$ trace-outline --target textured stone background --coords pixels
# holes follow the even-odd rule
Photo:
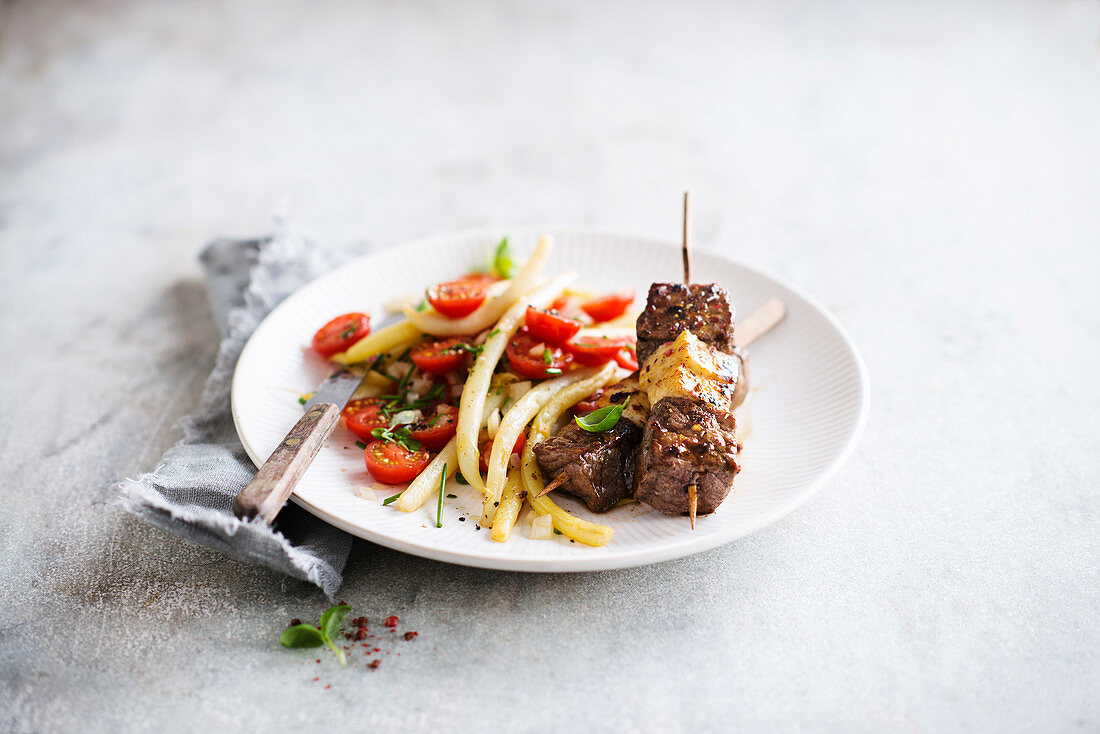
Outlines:
[[[1100,725],[1097,482],[1100,232],[1100,10],[1095,2],[971,3],[707,3],[63,2],[27,0],[0,4],[0,731],[295,731],[339,727],[365,731],[524,731],[641,729],[662,731],[1095,731]],[[395,612],[420,638],[387,643],[377,672],[278,648],[274,638],[289,618],[315,616],[326,604],[310,587],[240,564],[135,523],[111,504],[114,481],[149,468],[177,436],[172,424],[194,404],[216,346],[194,255],[211,236],[263,233],[283,200],[317,239],[384,243],[474,224],[551,222],[603,226],[675,237],[682,189],[693,190],[699,246],[727,251],[798,283],[835,310],[863,349],[872,379],[872,415],[860,449],[827,490],[788,519],[730,547],[649,568],[584,575],[534,576],[455,568],[362,544],[355,549],[342,596],[373,620]]]

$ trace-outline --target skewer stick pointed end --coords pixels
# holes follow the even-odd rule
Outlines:
[[[697,504],[698,500],[697,493],[697,488],[695,484],[691,484],[688,489],[688,504],[689,516],[692,530],[694,531],[697,514]]]
[[[684,194],[683,215],[682,250],[684,277],[684,284],[689,285],[691,281],[691,276],[690,272],[691,268],[690,231],[690,194],[686,190]]]
[[[566,472],[562,472],[550,482],[536,497],[541,497],[553,491],[563,484],[568,480],[568,475]]]

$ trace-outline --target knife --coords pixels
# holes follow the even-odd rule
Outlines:
[[[267,525],[274,520],[318,452],[337,424],[342,410],[362,381],[362,377],[344,369],[329,376],[305,405],[305,413],[289,432],[259,469],[255,477],[235,498],[233,504],[234,515],[242,519],[258,518]]]

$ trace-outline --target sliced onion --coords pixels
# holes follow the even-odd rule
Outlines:
[[[529,537],[536,540],[547,540],[553,538],[553,533],[552,516],[548,514],[536,517],[532,522]]]

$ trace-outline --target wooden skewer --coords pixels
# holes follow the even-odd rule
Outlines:
[[[690,201],[689,192],[684,192],[683,220],[682,243],[683,273],[684,271],[684,284],[689,285],[691,281],[691,262],[690,239]]]
[[[536,497],[541,497],[556,489],[568,480],[568,474],[563,471],[548,484],[546,486]]]
[[[689,516],[692,530],[695,530],[695,523],[697,515],[697,508],[698,502],[697,491],[697,487],[695,483],[688,486]]]
[[[691,280],[690,221],[690,199],[689,192],[684,192],[682,250],[685,285],[690,286]],[[697,485],[693,483],[688,487],[689,517],[692,530],[694,530],[697,516]]]
[[[775,326],[785,317],[786,312],[785,305],[777,298],[772,297],[762,306],[745,319],[739,322],[736,327],[734,337],[734,345],[740,347],[746,347]]]

